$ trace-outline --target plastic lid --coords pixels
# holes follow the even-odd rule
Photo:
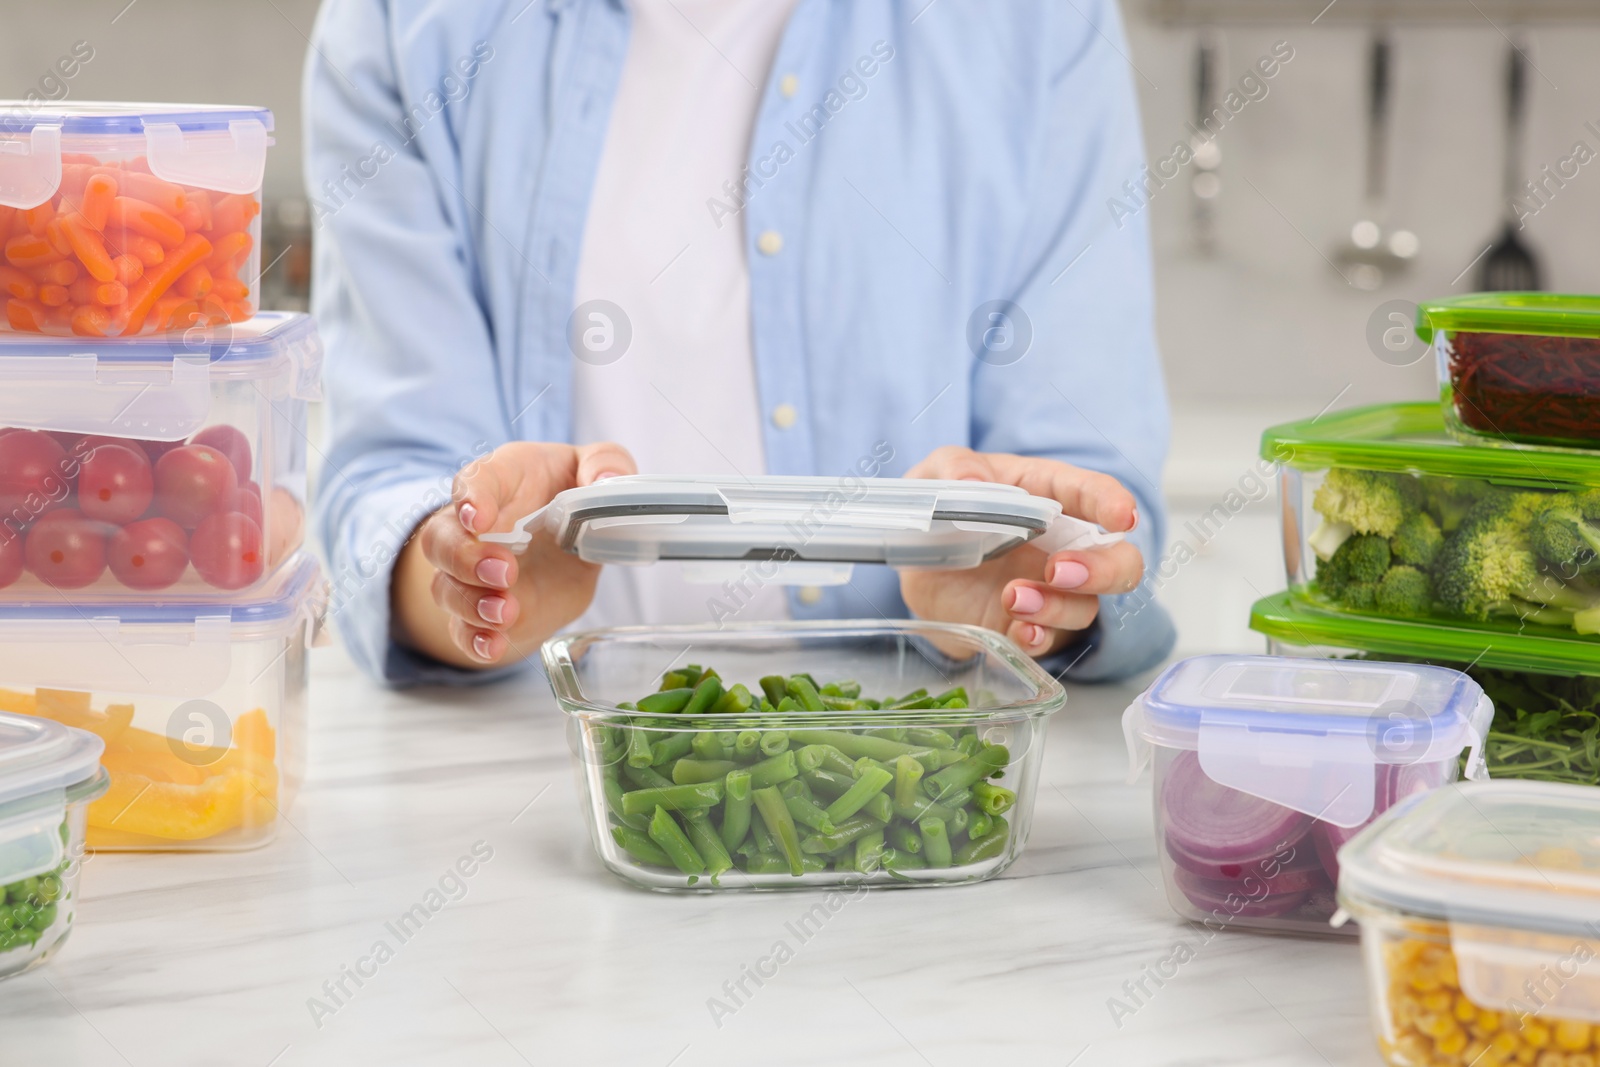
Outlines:
[[[669,560],[686,561],[686,580],[718,583],[748,572],[752,563],[764,581],[780,584],[843,584],[856,563],[882,563],[897,567],[970,568],[1028,541],[1048,552],[1113,543],[1122,537],[1061,513],[1060,504],[1011,486],[973,481],[766,476],[739,480],[629,476],[562,492],[546,507],[520,519],[511,532],[479,535],[483,541],[510,545],[519,552],[530,542],[535,525],[548,529],[562,548],[590,562],[639,565]]]
[[[86,102],[46,104],[15,100],[0,100],[0,205],[31,209],[54,196],[62,185],[66,149],[101,148],[97,138],[137,138],[143,143],[107,145],[118,152],[139,151],[154,176],[173,183],[233,194],[251,194],[260,189],[264,175],[266,150],[272,143],[273,116],[267,109],[202,105]]]
[[[1250,628],[1270,638],[1301,647],[1323,646],[1455,664],[1469,664],[1508,670],[1600,676],[1600,655],[1592,638],[1551,628],[1547,634],[1494,629],[1495,623],[1397,618],[1322,610],[1302,605],[1287,591],[1257,600],[1251,609]]]
[[[1433,330],[1600,338],[1600,296],[1533,292],[1496,292],[1464,295],[1418,305],[1416,332],[1423,341],[1432,341]]]
[[[221,105],[91,101],[42,103],[20,100],[0,100],[0,132],[25,132],[41,125],[59,126],[65,134],[135,134],[144,132],[152,124],[173,124],[186,131],[227,130],[232,121],[249,120],[261,123],[268,132],[274,129],[273,113],[267,108]]]
[[[0,712],[0,805],[67,788],[95,777],[105,743],[98,735],[47,719]]]
[[[1376,799],[1376,765],[1410,765],[1452,760],[1469,747],[1468,776],[1485,777],[1480,747],[1494,708],[1477,683],[1458,671],[1423,665],[1211,654],[1187,659],[1169,666],[1124,713],[1124,730],[1135,775],[1148,757],[1150,745],[1197,751],[1201,767],[1214,781],[1341,826],[1359,826],[1371,817]]]
[[[1362,406],[1272,427],[1263,432],[1260,456],[1298,469],[1317,470],[1335,466],[1370,470],[1419,472],[1424,474],[1479,478],[1506,485],[1554,489],[1574,487],[1600,487],[1600,463],[1595,463],[1592,452],[1562,452],[1538,449],[1487,448],[1457,443],[1445,433],[1442,406],[1436,401]]]
[[[246,321],[188,334],[150,334],[113,338],[97,338],[24,333],[0,334],[0,361],[26,357],[65,358],[91,356],[101,360],[141,362],[202,358],[209,362],[242,363],[275,359],[300,342],[318,337],[313,316],[302,312],[262,311]]]

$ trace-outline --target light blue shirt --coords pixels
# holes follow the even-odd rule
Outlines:
[[[878,473],[896,477],[940,445],[1049,457],[1113,474],[1138,495],[1141,521],[1132,538],[1153,562],[1165,530],[1159,486],[1169,422],[1155,339],[1146,217],[1108,208],[1143,166],[1138,113],[1114,0],[801,0],[783,36],[752,132],[749,181],[708,193],[708,224],[742,225],[748,249],[754,358],[762,411],[792,403],[800,417],[786,427],[762,420],[769,474],[845,475],[888,445],[894,456]],[[395,684],[481,679],[410,654],[390,639],[389,576],[393,559],[420,519],[447,502],[453,474],[507,440],[571,440],[571,354],[566,337],[583,226],[628,41],[629,17],[619,0],[516,0],[445,4],[420,0],[327,0],[319,15],[305,74],[306,165],[316,230],[314,306],[325,340],[328,429],[316,522],[334,582],[333,611],[351,653],[366,671]],[[1156,664],[1174,644],[1170,620],[1144,592],[1102,599],[1101,621],[1053,664],[1081,681],[1121,677]],[[789,607],[798,619],[905,616],[894,571],[859,566],[853,582]],[[782,236],[776,255],[757,250],[765,232]]]

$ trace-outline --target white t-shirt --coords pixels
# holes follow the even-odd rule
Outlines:
[[[594,357],[574,360],[573,433],[578,444],[614,439],[630,450],[642,474],[752,476],[766,472],[760,408],[752,350],[749,277],[742,218],[713,219],[707,199],[729,202],[723,183],[741,180],[760,97],[794,0],[629,0],[631,35],[589,209],[576,280],[577,334],[592,329]],[[675,562],[648,566],[609,566],[604,570],[594,603],[580,626],[712,621],[707,604],[719,587],[684,583]],[[788,617],[782,587],[767,586],[738,613],[738,621]]]

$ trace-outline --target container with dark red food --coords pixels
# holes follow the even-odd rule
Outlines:
[[[1172,664],[1127,710],[1123,722],[1134,774],[1153,759],[1156,847],[1170,904],[1182,916],[1216,930],[1241,928],[1280,933],[1351,936],[1328,925],[1337,909],[1338,849],[1359,830],[1405,797],[1456,781],[1464,748],[1468,778],[1485,778],[1481,747],[1494,707],[1476,683],[1462,673],[1441,667],[1372,661],[1328,661],[1261,656],[1211,655]]]
[[[1447,426],[1453,434],[1471,443],[1505,446],[1529,444],[1588,449],[1600,448],[1600,296],[1510,292],[1475,294],[1419,305],[1417,317],[1417,334],[1435,348]]]
[[[0,601],[59,601],[65,596],[161,600],[231,599],[261,586],[303,541],[306,491],[307,403],[318,391],[322,347],[310,317],[298,314],[264,313],[242,323],[175,336],[102,340],[0,335]]]

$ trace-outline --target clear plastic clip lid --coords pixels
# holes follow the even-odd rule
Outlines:
[[[104,742],[95,734],[46,719],[0,712],[0,882],[13,882],[56,867],[63,859],[65,843],[60,831],[68,800],[68,790],[96,779]]]
[[[1033,496],[1016,487],[980,482],[907,479],[846,479],[770,476],[739,480],[630,476],[560,493],[549,505],[518,520],[510,532],[481,534],[480,540],[524,550],[538,529],[547,530],[562,548],[590,562],[640,565],[671,560],[684,561],[686,580],[716,583],[738,573],[741,565],[754,561],[770,564],[776,584],[842,584],[858,562],[933,569],[972,568],[1025,542],[1048,552],[1116,543],[1122,537],[1062,513],[1059,502]]]
[[[1196,751],[1203,771],[1216,782],[1343,827],[1358,827],[1370,819],[1379,801],[1379,768],[1386,766],[1384,808],[1409,792],[1405,770],[1456,758],[1463,748],[1470,748],[1467,777],[1487,778],[1481,749],[1494,706],[1474,681],[1457,671],[1432,666],[1366,661],[1339,661],[1259,656],[1211,655],[1173,663],[1126,711],[1123,722],[1133,778],[1150,758],[1152,745]]]

